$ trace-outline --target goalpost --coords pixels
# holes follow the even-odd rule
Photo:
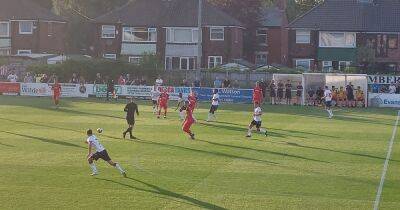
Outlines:
[[[325,73],[303,73],[303,83],[304,91],[303,96],[307,93],[308,90],[312,89],[315,91],[317,88],[327,86],[331,89],[333,85],[337,88],[343,87],[344,88],[349,84],[353,85],[355,90],[356,90],[359,86],[364,93],[365,106],[368,107],[368,99],[367,92],[368,88],[367,75],[363,74],[347,74]],[[305,97],[303,97],[303,103],[305,103]]]

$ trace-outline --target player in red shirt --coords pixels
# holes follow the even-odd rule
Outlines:
[[[196,117],[195,119],[193,112],[194,114],[194,111],[197,107],[197,100],[198,100],[195,92],[191,92],[188,97],[189,105],[189,106],[192,111],[192,116],[194,120],[195,124],[197,121]]]
[[[156,118],[160,118],[162,109],[164,110],[164,118],[166,118],[168,106],[169,95],[166,90],[159,96],[159,106],[158,117]]]
[[[257,104],[262,104],[263,97],[263,93],[261,88],[258,82],[257,81],[256,86],[253,90],[253,103],[255,107],[256,105]]]
[[[193,103],[191,106],[191,102],[187,101],[186,100],[184,108],[186,111],[186,117],[184,123],[183,121],[182,129],[185,133],[189,134],[190,137],[193,141],[195,138],[195,134],[190,130],[191,126],[195,123],[195,120],[193,116],[193,109],[191,108],[194,108]]]
[[[53,86],[52,85],[53,96],[54,104],[58,107],[61,94],[61,85],[59,84],[57,79],[55,79],[55,82]]]

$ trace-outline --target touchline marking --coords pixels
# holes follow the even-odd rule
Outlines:
[[[383,169],[380,181],[380,185],[379,185],[375,201],[374,206],[374,210],[378,210],[379,208],[380,201],[386,175],[390,159],[394,142],[396,135],[400,117],[400,110],[398,110],[397,117],[394,127],[391,139],[389,143],[388,151],[387,154]]]

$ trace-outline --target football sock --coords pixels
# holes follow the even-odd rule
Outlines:
[[[90,164],[89,164],[91,169],[93,170],[91,171],[95,174],[99,173],[98,172],[96,167],[94,163]]]
[[[251,136],[251,128],[250,130],[249,128],[248,133],[248,134],[246,135]]]
[[[115,168],[119,170],[120,173],[124,173],[125,172],[122,168],[119,163],[116,163]]]
[[[210,121],[211,119],[211,113],[209,113],[208,116],[207,121]]]
[[[127,129],[129,130],[128,131],[130,135],[131,138],[133,136],[132,132],[133,128],[131,127]]]
[[[180,119],[183,120],[184,118],[184,112],[182,111],[180,112],[179,113]]]

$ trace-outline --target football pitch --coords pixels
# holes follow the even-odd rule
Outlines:
[[[125,101],[106,103],[98,99],[81,100],[75,99],[63,99],[61,109],[54,109],[50,98],[36,98],[0,96],[0,209],[294,209],[373,209],[382,172],[398,111],[390,109],[346,109],[336,110],[334,120],[327,119],[327,113],[321,108],[308,107],[264,106],[263,125],[269,132],[269,137],[254,133],[252,138],[246,139],[247,126],[252,117],[252,105],[221,105],[217,114],[218,122],[205,122],[210,104],[201,104],[195,115],[199,122],[192,127],[198,140],[192,141],[181,130],[181,123],[176,112],[169,112],[169,119],[155,119],[149,101],[138,101],[140,114],[136,121],[134,133],[138,140],[122,140],[122,132],[126,128],[123,109]],[[100,161],[96,163],[100,174],[95,177],[88,176],[91,172],[86,160],[87,150],[85,128],[104,128],[104,133],[97,135],[108,151],[112,159],[118,162],[127,170],[128,178],[124,178],[113,168]],[[393,153],[388,168],[381,198],[380,209],[400,209],[400,130],[394,137]]]

